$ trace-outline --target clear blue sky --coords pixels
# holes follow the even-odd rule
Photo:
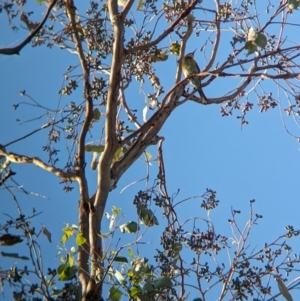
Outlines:
[[[299,181],[300,159],[299,146],[284,129],[278,107],[261,114],[257,105],[248,116],[249,125],[241,127],[239,121],[235,116],[221,117],[219,105],[204,106],[193,103],[187,103],[176,110],[166,123],[161,133],[165,138],[164,151],[169,193],[174,193],[179,189],[178,201],[187,197],[204,194],[206,187],[216,190],[220,205],[210,216],[218,233],[229,235],[230,228],[227,222],[231,208],[241,210],[244,215],[240,217],[242,223],[247,220],[249,209],[249,200],[256,199],[255,210],[264,217],[252,236],[253,247],[271,241],[279,235],[283,234],[285,225],[294,225],[295,229],[300,229],[299,212]],[[47,122],[47,117],[43,117],[35,122],[19,125],[16,119],[26,120],[39,116],[42,111],[29,106],[21,106],[14,112],[13,104],[29,100],[21,97],[19,93],[23,89],[37,101],[45,106],[55,109],[59,98],[58,90],[62,87],[63,75],[68,65],[76,62],[76,56],[55,48],[50,50],[43,47],[32,48],[28,46],[17,56],[0,56],[0,81],[1,97],[0,123],[1,133],[0,144],[4,144],[25,134]],[[23,210],[28,213],[32,207],[44,213],[34,220],[37,229],[43,222],[52,234],[52,244],[48,243],[45,237],[41,237],[41,243],[44,248],[44,257],[50,265],[58,265],[56,245],[60,240],[63,223],[77,223],[78,196],[76,187],[72,193],[64,193],[59,179],[33,166],[20,166],[13,165],[12,170],[17,172],[17,180],[26,190],[48,197],[45,199],[34,195],[27,197],[21,194],[17,194]],[[132,204],[134,194],[146,186],[144,182],[131,186],[120,195],[120,190],[132,182],[141,179],[146,175],[144,164],[139,160],[121,179],[116,190],[112,192],[106,211],[114,205],[121,208],[125,215],[123,221],[136,220],[136,211]],[[30,156],[37,156],[47,160],[46,154],[42,152],[42,147],[47,141],[47,135],[46,130],[9,147],[7,150]],[[23,29],[16,35],[8,30],[6,16],[2,13],[0,17],[0,47],[15,45],[28,33]],[[206,218],[206,213],[200,207],[200,199],[181,207],[182,220],[194,216]],[[0,224],[4,224],[7,218],[3,213],[7,213],[13,215],[17,213],[8,194],[1,190]],[[219,89],[207,87],[204,90],[208,98],[218,96],[221,91],[227,87],[220,78],[218,82]],[[157,229],[152,228],[148,231],[145,241],[155,241],[151,247],[155,251],[157,240]],[[145,97],[136,90],[132,97],[137,97],[139,110],[137,114],[141,118]],[[176,69],[176,57],[171,57],[166,63],[158,64],[157,68]],[[94,192],[96,181],[96,172],[89,172],[90,193]],[[79,86],[79,92],[62,100],[79,102],[81,93]],[[24,245],[18,245],[5,252],[18,252],[23,255]],[[7,261],[13,265],[14,260],[0,258],[0,266],[4,267]],[[290,122],[288,127],[296,133],[300,130]],[[153,175],[157,173],[155,161],[150,168]],[[198,52],[196,57],[201,66],[202,53]],[[169,72],[164,75],[173,81],[173,75]],[[189,44],[188,50],[195,50],[195,44]],[[156,158],[156,148],[152,147],[150,151]],[[256,96],[252,95],[252,103],[258,103]],[[157,212],[158,219],[162,221],[161,213]],[[64,165],[62,159],[58,164]]]

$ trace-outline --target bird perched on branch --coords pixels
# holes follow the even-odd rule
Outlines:
[[[197,63],[194,58],[194,52],[188,53],[183,59],[182,68],[184,73],[186,77],[191,75],[193,74],[197,74],[201,72],[199,67]],[[204,100],[208,100],[207,99],[202,89],[200,77],[195,76],[195,77],[189,79],[190,84],[193,86],[198,90],[200,97],[204,99]]]

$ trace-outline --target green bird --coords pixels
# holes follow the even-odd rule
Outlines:
[[[186,77],[193,74],[197,74],[201,72],[199,67],[197,63],[194,58],[194,52],[190,53],[187,54],[183,59],[182,68],[184,73]],[[192,77],[194,78],[190,78],[189,81],[192,86],[198,90],[200,97],[204,99],[204,100],[208,100],[207,99],[202,89],[200,77]]]

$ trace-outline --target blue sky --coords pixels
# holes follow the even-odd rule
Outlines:
[[[241,126],[236,116],[221,117],[219,105],[204,106],[193,103],[187,103],[180,107],[171,115],[160,134],[165,137],[164,152],[169,194],[175,193],[179,189],[178,202],[186,197],[204,194],[206,187],[216,190],[220,204],[218,208],[212,212],[210,217],[214,224],[217,232],[230,235],[230,228],[227,221],[230,216],[231,208],[241,210],[244,215],[239,218],[242,224],[247,220],[249,209],[249,200],[256,199],[255,210],[264,216],[251,239],[253,246],[260,245],[284,233],[285,225],[293,225],[296,229],[300,229],[299,214],[299,175],[300,159],[299,146],[292,137],[288,135],[283,126],[279,108],[272,109],[265,113],[259,113],[259,109],[256,105],[248,116],[249,125]],[[54,109],[59,99],[58,91],[63,83],[63,74],[68,66],[76,61],[76,56],[55,48],[51,50],[42,47],[32,48],[28,45],[19,56],[0,56],[0,74],[1,102],[0,121],[1,135],[0,144],[4,144],[25,134],[47,122],[46,116],[35,122],[19,125],[16,119],[27,120],[40,115],[39,110],[29,106],[20,106],[15,112],[12,105],[29,99],[20,96],[19,92],[23,89],[38,102]],[[56,245],[60,240],[63,223],[77,223],[78,196],[76,187],[72,193],[64,193],[59,179],[33,166],[13,166],[12,170],[17,172],[17,181],[27,190],[47,197],[47,199],[32,195],[28,197],[17,193],[22,209],[28,213],[32,207],[44,213],[33,220],[38,229],[43,222],[52,234],[52,244],[48,243],[45,237],[40,237],[47,265],[58,265]],[[112,192],[107,207],[108,213],[113,205],[121,208],[125,215],[122,221],[136,220],[136,210],[132,205],[133,197],[140,189],[145,188],[145,182],[133,185],[120,194],[121,190],[130,183],[141,179],[146,175],[144,163],[138,160],[118,183],[118,188]],[[31,156],[37,156],[48,160],[41,147],[46,143],[47,136],[46,132],[41,132],[11,146],[7,150]],[[16,45],[27,34],[24,29],[15,35],[8,30],[5,15],[0,14],[0,28],[7,28],[0,33],[0,46]],[[195,215],[207,219],[205,211],[200,208],[201,200],[195,200],[181,207],[180,212],[182,220]],[[0,223],[3,224],[7,218],[3,213],[18,214],[9,196],[2,189],[1,194],[2,207],[0,211]],[[176,58],[172,57],[165,63],[157,64],[157,68],[168,69],[163,76],[166,81],[173,80],[172,70],[176,70]],[[208,98],[217,96],[228,87],[228,81],[219,79],[218,86],[203,88]],[[137,89],[129,96],[137,98],[138,115],[141,119],[144,97]],[[153,241],[153,251],[157,242],[157,229],[148,229],[146,240]],[[96,172],[89,172],[88,180],[91,187],[90,192],[93,193],[96,185]],[[81,93],[79,88],[79,92],[62,100],[79,102]],[[5,252],[18,252],[22,255],[24,246],[17,245]],[[296,133],[300,130],[293,123],[288,122],[289,129]],[[151,174],[155,176],[157,172],[156,163],[152,161]],[[202,54],[198,51],[196,57],[201,66]],[[0,257],[0,267],[6,266],[6,260]],[[195,49],[195,42],[188,45],[188,51]],[[156,147],[150,147],[150,151],[156,158]],[[250,98],[254,104],[258,103],[255,94]],[[161,213],[157,212],[158,219],[162,220]],[[300,247],[295,244],[297,254]],[[10,264],[16,262],[11,259]]]

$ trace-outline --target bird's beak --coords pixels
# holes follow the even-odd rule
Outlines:
[[[194,55],[197,49],[197,48],[192,52],[193,54]]]

